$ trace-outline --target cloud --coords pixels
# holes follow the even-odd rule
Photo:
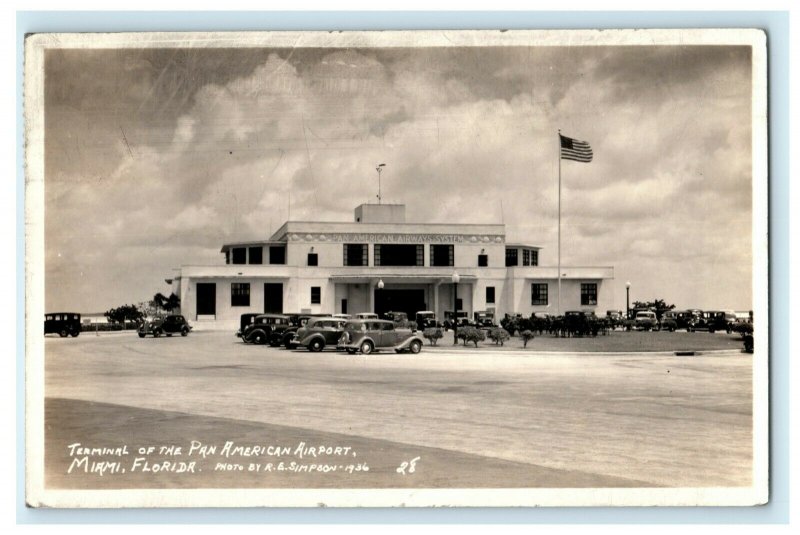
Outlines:
[[[384,201],[407,203],[409,220],[506,223],[510,241],[542,245],[542,264],[555,264],[558,178],[557,131],[591,142],[596,158],[591,164],[562,162],[563,256],[566,263],[616,265],[618,277],[635,279],[637,287],[689,300],[696,289],[683,283],[712,263],[732,266],[712,276],[738,291],[737,302],[749,302],[750,194],[749,58],[740,49],[637,47],[521,48],[510,49],[364,50],[259,51],[232,55],[218,52],[107,58],[113,66],[95,78],[73,77],[71,69],[103,58],[67,54],[53,71],[85,98],[52,97],[47,112],[50,153],[47,179],[48,295],[57,303],[74,302],[87,309],[106,308],[153,288],[178,265],[218,261],[222,242],[267,238],[291,214],[293,219],[350,221],[355,204],[374,201],[377,189],[376,163],[388,163],[381,180]],[[77,290],[56,290],[79,273],[102,282],[106,272],[136,273],[121,289],[104,288],[90,297]],[[105,73],[131,82],[130,96],[106,78]],[[95,111],[111,104],[115,95],[124,105],[119,113]],[[179,62],[185,79],[167,76]],[[726,299],[730,292],[704,295],[709,301]]]

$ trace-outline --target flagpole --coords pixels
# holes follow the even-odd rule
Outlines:
[[[558,272],[557,276],[558,284],[558,302],[557,315],[561,315],[561,139],[560,128],[558,131],[558,141],[557,145],[558,153]]]

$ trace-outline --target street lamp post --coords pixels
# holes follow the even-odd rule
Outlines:
[[[626,319],[630,319],[630,289],[631,285],[630,281],[626,281]]]
[[[458,273],[454,272],[451,278],[454,286],[454,321],[453,325],[454,339],[454,346],[458,343],[457,335],[458,323],[458,305],[457,290],[460,277]]]

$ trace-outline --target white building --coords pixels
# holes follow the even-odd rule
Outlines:
[[[457,286],[458,308],[472,316],[475,311],[494,311],[499,320],[505,313],[558,312],[558,274],[555,266],[540,266],[540,248],[535,245],[506,243],[504,224],[430,224],[405,222],[405,205],[363,204],[356,208],[353,222],[286,221],[267,241],[228,243],[221,248],[226,262],[215,266],[183,265],[173,280],[173,291],[181,297],[181,312],[199,328],[236,329],[241,314],[252,312],[303,313],[342,313],[406,311],[411,319],[417,310],[433,310],[440,320],[454,307],[453,273],[460,275]],[[561,288],[561,310],[595,310],[599,316],[614,308],[612,287],[613,267],[562,267]]]

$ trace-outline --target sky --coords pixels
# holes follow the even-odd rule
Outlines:
[[[631,281],[631,301],[661,298],[682,308],[752,309],[752,178],[751,55],[748,46],[576,46],[554,47],[324,48],[48,50],[45,68],[45,309],[96,312],[170,292],[165,280],[180,266],[223,264],[222,243],[266,239],[290,216],[292,220],[352,221],[354,206],[377,199],[377,163],[387,164],[381,176],[383,203],[406,203],[408,222],[506,223],[507,241],[541,246],[540,265],[557,265],[558,133],[589,142],[595,155],[591,163],[562,161],[562,266],[614,266],[612,289],[617,308],[625,308],[625,281]]]

